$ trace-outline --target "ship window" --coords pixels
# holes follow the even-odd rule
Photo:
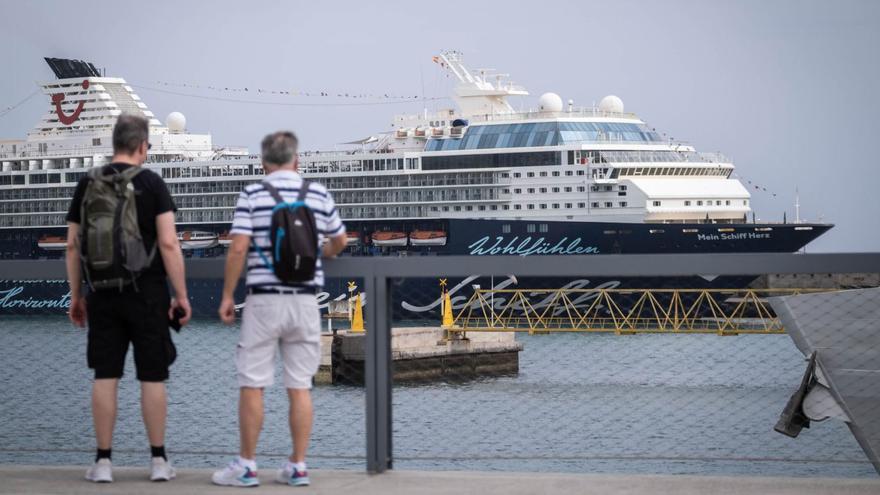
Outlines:
[[[702,200],[698,200],[697,202],[697,206],[701,206],[703,205],[703,201]]]
[[[535,177],[535,173],[533,172],[528,172],[526,176],[530,178]]]
[[[625,191],[620,191],[616,194],[618,194],[618,196],[626,196],[627,194],[627,192]]]
[[[490,210],[495,211],[497,211],[498,208],[497,205],[490,205]]]
[[[603,188],[604,191],[609,192],[613,190],[613,186],[611,185],[605,185]]]
[[[92,145],[95,146],[100,146],[101,144],[101,139],[99,138],[92,138]]]
[[[554,209],[559,209],[560,205],[558,203],[554,203],[550,206]]]
[[[519,188],[515,188],[514,191],[514,193],[518,194],[521,193],[521,189]]]
[[[620,185],[619,188],[620,191],[625,191],[627,190],[627,186],[625,185]]]
[[[469,205],[467,206],[466,207],[466,211],[471,211],[473,210],[473,206]]]
[[[600,207],[600,203],[598,202],[591,202],[591,207],[594,208],[598,208]]]
[[[585,175],[585,171],[581,170],[578,170],[577,173],[578,176],[582,176]]]
[[[583,208],[585,207],[585,203],[581,202],[579,203],[578,204],[578,208]]]
[[[544,203],[540,204],[540,209],[547,209],[547,204],[542,204]]]
[[[503,205],[502,206],[502,210],[509,210],[509,205],[505,204]]]
[[[539,175],[541,177],[547,177],[547,172],[540,172]]]
[[[503,224],[502,227],[502,233],[504,234],[508,234],[511,232],[511,228],[510,224]]]
[[[744,206],[748,205],[748,200],[743,200],[743,204]]]
[[[612,202],[605,202],[604,205],[605,207],[610,208],[613,206]]]
[[[661,206],[661,201],[653,201],[653,206]]]
[[[548,224],[539,224],[539,232],[543,233],[547,233],[549,231],[549,227]]]
[[[508,194],[510,193],[510,189],[508,188],[504,188],[503,191],[504,194]]]
[[[535,188],[528,188],[527,191],[530,195],[531,194],[535,193]]]
[[[725,203],[726,206],[730,206],[731,204],[730,200],[726,200]]]
[[[554,193],[558,193],[560,192],[560,188],[558,187],[554,187],[550,190]]]
[[[689,206],[691,205],[691,201],[689,200],[685,200],[684,202],[684,206]]]
[[[531,210],[535,209],[535,205],[533,204],[528,204],[527,207],[527,209]]]
[[[535,224],[527,224],[527,233],[535,233],[536,229]],[[532,206],[534,205],[530,205],[528,206]]]
[[[547,193],[547,188],[545,187],[541,187],[540,190],[541,193]]]
[[[555,171],[551,173],[553,177],[558,177],[560,176],[560,172],[556,171]]]
[[[515,210],[519,210],[521,209],[521,205],[519,204],[515,204],[514,207]]]
[[[578,192],[584,192],[585,190],[585,186],[578,186],[577,189]]]
[[[597,185],[592,185],[590,189],[593,192],[598,192],[599,190],[599,186]]]
[[[619,206],[622,207],[627,207],[628,205],[628,203],[624,201],[625,202],[619,202]]]
[[[716,200],[716,206],[720,206],[721,204],[721,200]]]
[[[479,211],[485,211],[486,209],[485,205],[479,205],[478,208]],[[472,210],[471,209],[471,207],[468,207],[468,211]]]
[[[513,175],[514,178],[520,178],[521,176],[522,175],[518,172],[515,172]]]
[[[565,203],[565,208],[572,208],[572,203]]]
[[[573,171],[569,171],[571,170],[565,172],[566,177],[567,176],[573,176]]]
[[[568,186],[564,188],[564,192],[568,193],[572,192],[572,187]]]

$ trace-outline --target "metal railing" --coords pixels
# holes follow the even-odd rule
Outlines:
[[[366,466],[368,471],[378,473],[391,469],[394,461],[392,446],[392,393],[391,312],[392,278],[420,278],[438,276],[503,275],[513,273],[520,277],[621,276],[685,276],[700,274],[726,275],[877,272],[880,267],[880,253],[852,253],[848,254],[697,254],[557,256],[464,256],[404,258],[342,258],[326,261],[325,276],[339,278],[357,277],[363,280],[363,292],[367,294],[364,310],[366,322],[364,376],[366,395]],[[0,278],[12,280],[64,279],[63,261],[0,260]],[[189,259],[187,263],[187,277],[195,279],[218,279],[223,275],[223,259]]]

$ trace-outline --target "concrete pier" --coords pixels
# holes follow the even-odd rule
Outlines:
[[[391,471],[380,475],[369,475],[361,471],[311,470],[312,487],[294,488],[273,482],[274,469],[260,469],[261,486],[253,493],[268,494],[320,494],[397,495],[417,493],[427,495],[452,494],[507,495],[555,494],[658,495],[738,495],[742,494],[779,495],[816,495],[823,494],[874,495],[880,492],[880,479],[852,479],[730,476],[551,474],[547,473]],[[180,469],[176,480],[154,484],[149,481],[147,467],[114,467],[114,483],[97,485],[83,480],[84,467],[13,466],[0,466],[0,494],[152,494],[171,495],[196,493],[209,494],[229,494],[243,490],[210,484],[211,471],[206,469]]]
[[[413,382],[440,379],[468,379],[480,376],[492,376],[516,374],[519,368],[519,353],[523,348],[522,344],[516,341],[514,333],[471,333],[466,339],[454,340],[444,340],[445,331],[437,327],[407,327],[392,329],[392,344],[393,378],[395,382]],[[346,332],[322,336],[322,364],[316,379],[317,384],[363,384],[365,352],[365,333]]]

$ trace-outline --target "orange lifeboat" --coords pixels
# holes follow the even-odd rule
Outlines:
[[[404,232],[394,231],[383,231],[379,232],[374,232],[371,236],[372,244],[376,246],[406,246],[408,242],[408,237]]]
[[[49,235],[41,237],[38,241],[38,247],[42,249],[52,251],[66,249],[67,242],[66,237],[62,236],[47,236]]]
[[[447,236],[446,232],[440,231],[421,231],[417,230],[410,233],[409,237],[410,243],[414,246],[441,246],[446,245],[447,240]]]

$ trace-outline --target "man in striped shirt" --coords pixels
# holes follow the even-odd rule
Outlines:
[[[235,211],[231,232],[232,240],[226,262],[224,290],[219,313],[224,323],[231,324],[234,320],[233,293],[240,277],[243,264],[247,258],[247,297],[236,355],[236,365],[240,388],[239,419],[241,445],[239,457],[213,475],[213,483],[232,486],[255,486],[259,484],[255,456],[257,441],[263,423],[263,389],[273,383],[274,357],[279,348],[283,364],[284,383],[290,400],[290,425],[293,442],[293,453],[279,471],[275,481],[296,485],[310,484],[304,460],[311,430],[313,413],[310,392],[312,379],[320,364],[320,317],[316,296],[323,284],[323,271],[319,259],[313,280],[294,285],[282,284],[269,264],[271,243],[269,233],[272,211],[277,202],[262,183],[248,186],[241,192]],[[303,179],[297,171],[297,139],[292,132],[277,132],[266,136],[262,143],[262,163],[266,176],[264,180],[274,186],[285,201],[295,201],[303,184]],[[306,205],[314,212],[319,246],[324,257],[333,257],[343,250],[346,244],[345,228],[338,214],[332,197],[324,186],[310,181],[305,199]]]

